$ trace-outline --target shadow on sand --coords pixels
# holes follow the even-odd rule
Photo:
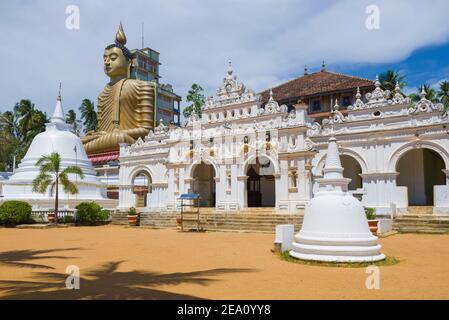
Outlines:
[[[157,289],[154,287],[165,285],[176,285],[184,283],[195,284],[205,286],[217,280],[210,278],[224,274],[257,271],[253,269],[224,268],[182,273],[170,273],[166,274],[136,270],[123,272],[117,270],[124,261],[106,263],[94,270],[84,272],[80,278],[80,290],[70,290],[65,287],[67,274],[39,272],[34,274],[34,281],[0,281],[0,290],[2,299],[61,299],[65,300],[80,299],[170,299],[202,299],[196,296],[174,293]]]
[[[32,268],[55,269],[52,267],[47,265],[34,263],[26,261],[29,261],[47,259],[72,259],[77,257],[70,257],[58,255],[43,255],[50,253],[63,252],[77,250],[82,250],[79,248],[66,248],[62,249],[58,249],[36,250],[18,250],[14,251],[0,252],[0,266],[4,266],[24,268]]]

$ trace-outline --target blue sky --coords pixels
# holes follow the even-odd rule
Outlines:
[[[207,95],[213,95],[226,73],[228,59],[232,59],[235,72],[241,81],[257,92],[301,75],[305,64],[313,71],[319,70],[322,61],[326,60],[327,70],[373,78],[386,69],[398,70],[407,76],[407,92],[414,91],[418,85],[425,83],[436,86],[438,82],[449,77],[449,0],[323,0],[319,1],[305,0],[223,0],[219,1],[201,0],[132,0],[128,1],[110,0],[43,0],[29,1],[1,1],[0,8],[0,39],[2,46],[0,53],[0,111],[8,110],[22,98],[31,99],[37,107],[49,113],[53,110],[59,82],[63,82],[63,103],[66,111],[71,108],[77,109],[83,98],[95,100],[108,80],[102,69],[102,56],[104,47],[113,42],[119,21],[123,21],[129,49],[141,46],[141,23],[145,22],[145,44],[161,53],[161,69],[162,81],[173,85],[175,92],[184,97],[190,85],[195,82],[202,85]],[[68,30],[65,26],[67,5],[77,5],[80,10],[80,30]],[[367,18],[366,7],[373,4],[379,8],[379,29],[369,31],[364,24]]]

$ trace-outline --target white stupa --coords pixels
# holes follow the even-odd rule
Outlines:
[[[300,232],[296,235],[290,255],[297,259],[331,262],[369,262],[382,260],[386,257],[379,252],[381,247],[377,242],[378,238],[370,232],[364,209],[360,201],[347,192],[347,186],[351,179],[344,178],[336,140],[333,136],[329,140],[328,149],[323,178],[316,180],[319,184],[319,189],[315,196],[306,207],[303,224]]]
[[[59,190],[60,205],[64,205],[66,200],[76,199],[81,201],[92,200],[106,200],[106,186],[97,178],[96,173],[86,153],[80,138],[71,132],[70,126],[65,123],[65,118],[61,101],[61,96],[59,94],[56,104],[54,112],[50,122],[46,124],[46,130],[35,137],[32,142],[24,158],[12,176],[7,180],[1,181],[2,187],[2,200],[9,200],[11,199],[28,201],[34,205],[41,206],[53,205],[51,201],[44,201],[54,199],[49,190],[44,194],[36,193],[32,191],[32,182],[39,173],[39,168],[35,166],[36,162],[43,156],[49,155],[54,152],[60,153],[61,158],[61,169],[74,165],[78,166],[83,170],[84,176],[84,180],[75,175],[69,175],[69,179],[73,182],[77,184],[79,191],[77,195],[66,194],[61,186]]]

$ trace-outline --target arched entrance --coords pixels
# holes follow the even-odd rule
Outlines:
[[[202,162],[200,164],[196,165],[193,171],[192,178],[194,179],[193,184],[193,192],[200,194],[201,199],[200,202],[201,207],[215,207],[216,197],[215,169],[212,165]]]
[[[428,149],[414,149],[405,153],[399,160],[396,167],[396,170],[399,174],[397,178],[397,186],[406,186],[408,190],[408,198],[410,206],[434,206],[434,185],[446,185],[446,177],[442,170],[445,169],[445,163],[441,156],[435,151]]]
[[[343,169],[344,167],[343,176],[346,178],[352,179],[348,186],[348,190],[354,191],[355,190],[362,188],[362,177],[359,175],[362,173],[362,169],[359,163],[356,159],[351,156],[347,155],[341,155],[340,158]]]
[[[147,207],[148,203],[148,194],[152,194],[152,180],[150,174],[145,171],[139,171],[135,176],[132,182],[132,190],[135,195],[135,207],[140,208]]]
[[[275,207],[275,186],[274,167],[270,160],[264,157],[258,157],[248,165],[246,173],[248,177],[247,182],[247,207]]]

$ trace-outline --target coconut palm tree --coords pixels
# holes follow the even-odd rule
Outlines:
[[[72,129],[72,132],[78,136],[80,135],[81,127],[81,121],[77,119],[77,117],[76,112],[72,109],[67,112],[66,118],[65,120],[67,124],[71,125]]]
[[[406,85],[406,84],[405,80],[404,82],[405,76],[400,74],[400,73],[393,70],[388,70],[385,72],[380,74],[379,76],[379,80],[383,89],[386,90],[390,90],[392,93],[395,89],[397,83],[401,89]]]
[[[95,110],[95,106],[93,102],[88,99],[84,99],[79,109],[81,113],[81,118],[83,121],[84,128],[84,132],[86,133],[90,131],[96,130],[97,126],[97,113]]]
[[[437,95],[440,100],[440,101],[444,106],[445,111],[448,111],[449,109],[449,81],[444,81],[440,83],[439,91],[438,91]]]
[[[31,126],[33,115],[36,110],[35,109],[35,105],[29,100],[21,100],[21,101],[17,103],[14,107],[14,112],[17,116],[20,133],[23,137],[25,137]]]
[[[77,166],[69,166],[64,169],[61,168],[61,158],[59,154],[55,152],[46,156],[42,156],[35,164],[40,170],[39,174],[33,181],[33,192],[45,193],[50,186],[50,192],[52,196],[55,190],[55,222],[57,223],[59,196],[59,185],[60,183],[66,193],[74,194],[78,193],[78,186],[69,180],[69,174],[73,174],[77,175],[82,179],[85,177],[81,168]]]

